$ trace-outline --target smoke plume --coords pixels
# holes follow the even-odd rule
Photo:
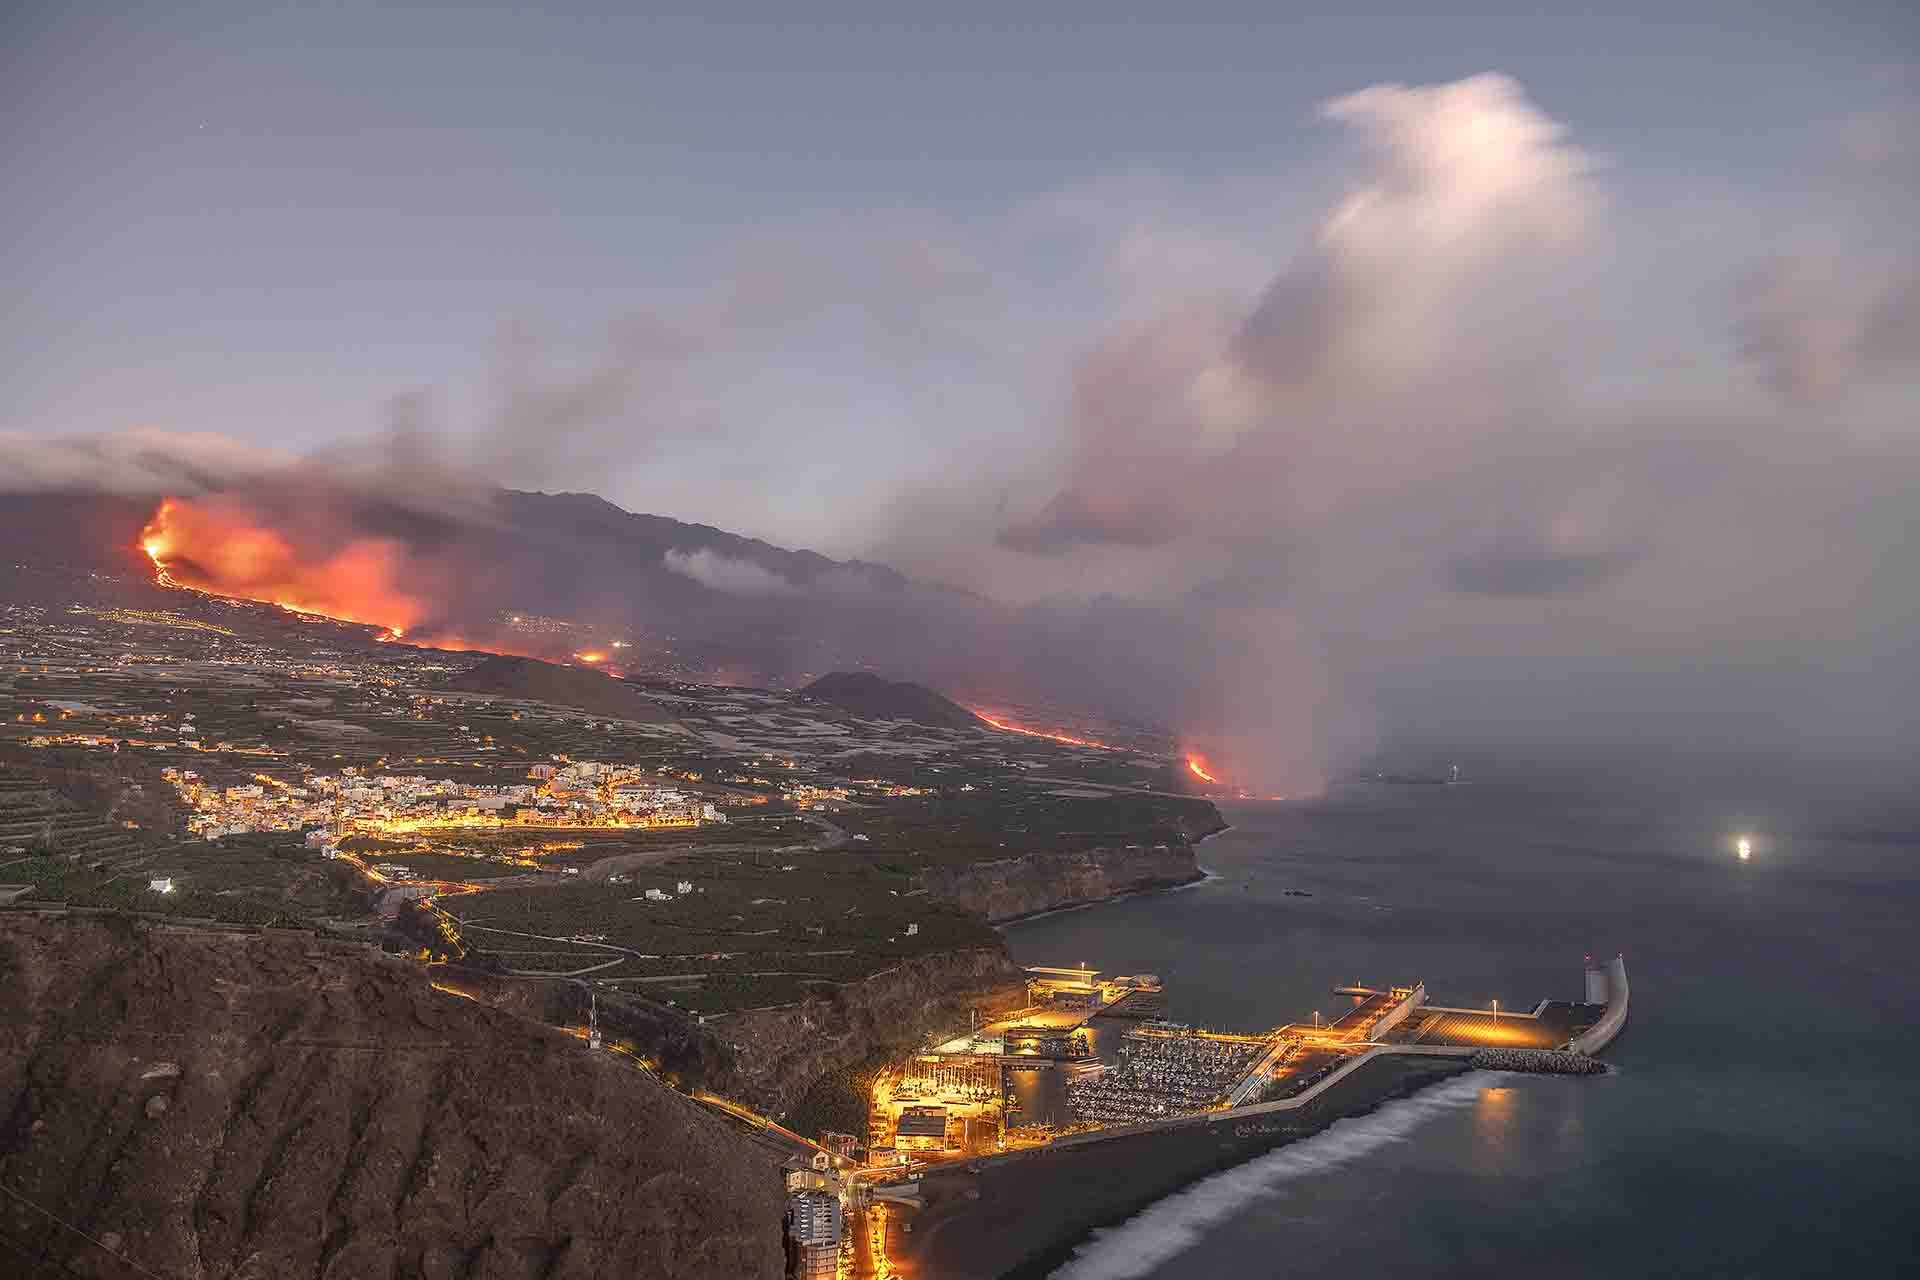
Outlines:
[[[516,333],[503,348],[491,411],[436,428],[424,400],[403,400],[372,443],[299,459],[206,436],[0,437],[0,489],[105,491],[202,500],[282,539],[306,586],[375,564],[418,626],[469,639],[517,612],[575,618],[589,631],[657,627],[725,669],[769,681],[859,664],[962,692],[1091,708],[1169,725],[1234,784],[1294,792],[1369,751],[1736,750],[1776,741],[1810,753],[1876,758],[1918,746],[1920,445],[1911,422],[1920,366],[1916,171],[1807,162],[1837,214],[1719,226],[1710,199],[1650,195],[1626,155],[1603,161],[1511,79],[1494,73],[1434,86],[1377,85],[1329,100],[1306,126],[1345,143],[1333,168],[1203,183],[1136,175],[1046,193],[992,220],[877,214],[848,226],[771,228],[714,268],[712,295],[639,315],[600,350],[566,355]],[[585,489],[700,525],[632,515],[584,493],[525,494],[532,486]],[[1832,155],[1858,152],[1859,138],[1837,130]]]

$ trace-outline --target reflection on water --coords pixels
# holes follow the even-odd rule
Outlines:
[[[1539,998],[1580,999],[1583,953],[1625,953],[1635,978],[1632,1022],[1607,1055],[1616,1073],[1583,1079],[1509,1076],[1478,1080],[1458,1108],[1416,1111],[1417,1122],[1349,1160],[1313,1163],[1347,1137],[1300,1146],[1287,1161],[1250,1166],[1245,1198],[1216,1182],[1204,1227],[1174,1225],[1152,1249],[1154,1210],[1112,1239],[1136,1260],[1117,1272],[1111,1249],[1071,1274],[1173,1277],[1272,1274],[1279,1258],[1312,1258],[1312,1271],[1375,1276],[1897,1274],[1896,1261],[1920,1256],[1920,1161],[1910,1141],[1920,1122],[1911,1064],[1920,1060],[1920,969],[1902,962],[1920,912],[1920,815],[1811,791],[1713,795],[1616,784],[1610,795],[1586,779],[1566,793],[1502,791],[1498,786],[1354,789],[1323,803],[1228,809],[1235,829],[1208,842],[1205,861],[1219,878],[1178,893],[1141,897],[1010,927],[1006,937],[1021,963],[1049,964],[1067,956],[1115,972],[1156,971],[1167,981],[1168,1016],[1184,1023],[1254,1031],[1331,1006],[1330,988],[1353,981],[1426,983],[1436,1003],[1531,1008]],[[1768,845],[1744,864],[1725,850],[1727,830],[1767,830]],[[1394,1231],[1378,1230],[1382,1205],[1392,1205]],[[1298,1178],[1254,1173],[1298,1166]]]
[[[1477,1165],[1489,1169],[1503,1166],[1509,1132],[1514,1122],[1515,1090],[1506,1086],[1489,1086],[1482,1089],[1472,1111]]]
[[[1063,1072],[1051,1066],[1010,1066],[1002,1070],[1007,1090],[1013,1094],[1018,1109],[1008,1109],[1007,1122],[1008,1128],[1016,1128],[1049,1125],[1061,1127],[1069,1123]]]

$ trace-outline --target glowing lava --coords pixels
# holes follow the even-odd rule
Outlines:
[[[1035,737],[1064,744],[1107,750],[1117,749],[1108,744],[1058,733],[1023,726],[995,717],[975,708],[967,708],[972,714],[993,728],[1021,735]]]
[[[1196,753],[1187,755],[1185,763],[1188,770],[1195,778],[1208,783],[1217,784],[1221,781],[1207,770],[1204,759]]]
[[[381,627],[396,640],[426,612],[424,604],[398,585],[404,573],[401,548],[389,539],[352,537],[319,557],[303,556],[282,533],[259,522],[255,515],[239,504],[170,498],[162,502],[141,534],[141,546],[155,565],[159,584],[279,606],[292,612]]]
[[[597,664],[606,661],[607,654],[595,651],[577,652],[573,655],[576,660],[589,664]]]

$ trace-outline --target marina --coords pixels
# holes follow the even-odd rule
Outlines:
[[[1544,1000],[1524,1012],[1430,1004],[1424,983],[1378,987],[1350,984],[1334,992],[1350,1006],[1334,1019],[1286,1023],[1258,1035],[1212,1030],[1143,1015],[1165,1009],[1165,989],[1154,974],[1105,979],[1093,969],[1029,968],[1029,1006],[995,1022],[941,1041],[878,1075],[870,1104],[866,1166],[847,1183],[849,1215],[881,1214],[900,1229],[856,1234],[879,1243],[863,1252],[862,1276],[896,1275],[890,1251],[939,1260],[933,1275],[995,1274],[1008,1261],[992,1249],[958,1250],[950,1224],[1014,1209],[1038,1162],[1054,1185],[1069,1177],[1061,1162],[1092,1175],[1085,1161],[1121,1157],[1127,1187],[1167,1189],[1454,1075],[1478,1069],[1582,1076],[1606,1070],[1594,1058],[1625,1026],[1630,992],[1623,956],[1602,965],[1587,957],[1582,1001]],[[980,1206],[990,1187],[1010,1199],[1004,1211]],[[1093,1194],[1086,1203],[1110,1214],[1114,1202]]]

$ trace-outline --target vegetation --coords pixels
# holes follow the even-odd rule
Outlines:
[[[816,1141],[826,1131],[855,1134],[865,1144],[867,1128],[867,1111],[875,1076],[893,1060],[894,1055],[882,1052],[858,1063],[832,1070],[818,1077],[794,1103],[783,1120],[786,1127]]]

